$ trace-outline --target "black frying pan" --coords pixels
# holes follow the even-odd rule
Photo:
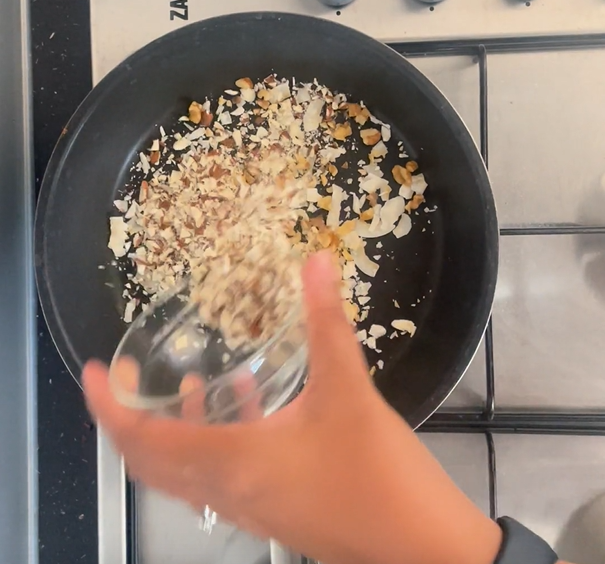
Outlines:
[[[35,225],[36,271],[40,298],[50,331],[69,370],[78,379],[83,362],[94,356],[109,361],[127,326],[120,320],[124,307],[119,286],[123,283],[116,268],[98,269],[113,258],[107,246],[109,214],[113,213],[112,202],[123,188],[138,151],[148,146],[158,125],[171,126],[193,99],[216,97],[243,75],[261,79],[272,72],[306,82],[317,78],[319,82],[366,103],[378,117],[392,124],[395,138],[403,141],[411,157],[418,161],[429,183],[427,203],[436,213],[418,213],[411,234],[397,241],[392,235],[385,246],[394,259],[383,260],[372,290],[374,309],[371,319],[388,327],[393,318],[414,319],[418,328],[415,338],[380,339],[385,367],[375,378],[384,397],[415,427],[425,420],[451,392],[473,357],[488,320],[495,287],[498,252],[498,229],[493,199],[485,167],[466,127],[441,93],[405,59],[386,46],[351,29],[318,19],[285,14],[259,13],[219,17],[182,28],[146,46],[113,70],[89,95],[72,118],[53,155],[42,186]],[[396,311],[393,298],[402,306]]]

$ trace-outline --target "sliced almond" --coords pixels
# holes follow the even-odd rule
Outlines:
[[[145,180],[144,179],[141,183],[140,188],[138,201],[141,203],[145,202],[147,195],[149,187],[149,183]]]
[[[181,151],[186,149],[191,145],[191,141],[189,139],[185,137],[181,137],[180,139],[176,140],[172,148],[176,151]]]

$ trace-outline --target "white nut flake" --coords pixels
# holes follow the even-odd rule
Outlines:
[[[412,213],[422,205],[427,184],[415,161],[402,161],[391,170],[382,166],[389,152],[407,156],[401,143],[393,147],[391,127],[374,117],[364,103],[355,103],[317,83],[299,84],[272,75],[258,82],[242,77],[215,102],[192,103],[171,134],[161,127],[149,150],[140,153],[134,169],[140,185],[113,203],[118,214],[110,219],[109,247],[116,258],[130,261],[134,269],[125,288],[126,306],[123,319],[130,323],[136,310],[147,306],[145,302],[188,278],[191,282],[191,298],[199,305],[201,317],[210,327],[221,330],[230,348],[259,344],[275,334],[301,302],[300,266],[307,255],[328,248],[338,257],[342,272],[342,293],[350,323],[363,323],[371,314],[371,283],[384,259],[373,250],[383,247],[381,240],[404,237],[412,228]],[[365,346],[378,352],[377,341],[388,333],[384,326],[372,323],[369,329],[360,329],[356,335]],[[399,332],[413,335],[417,327],[409,320],[393,320],[390,325]],[[365,158],[359,159],[365,145]]]

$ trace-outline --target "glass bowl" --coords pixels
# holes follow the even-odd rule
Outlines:
[[[189,285],[185,284],[154,302],[134,320],[118,346],[110,367],[110,385],[115,396],[122,404],[131,408],[149,410],[168,416],[195,419],[208,423],[227,423],[266,416],[280,408],[293,398],[302,387],[306,376],[307,353],[304,326],[300,307],[292,314],[290,319],[274,336],[254,350],[245,349],[229,350],[219,332],[206,327],[199,316],[198,308],[189,301]]]

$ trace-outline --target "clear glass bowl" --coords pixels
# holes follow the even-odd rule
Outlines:
[[[307,353],[304,326],[300,310],[293,313],[289,322],[269,340],[253,351],[228,350],[220,333],[207,328],[199,317],[198,308],[190,303],[188,285],[184,286],[158,300],[136,318],[120,342],[110,366],[110,383],[114,394],[121,403],[132,408],[150,410],[168,416],[195,419],[208,423],[226,423],[263,417],[277,410],[293,398],[302,387],[306,374]]]

